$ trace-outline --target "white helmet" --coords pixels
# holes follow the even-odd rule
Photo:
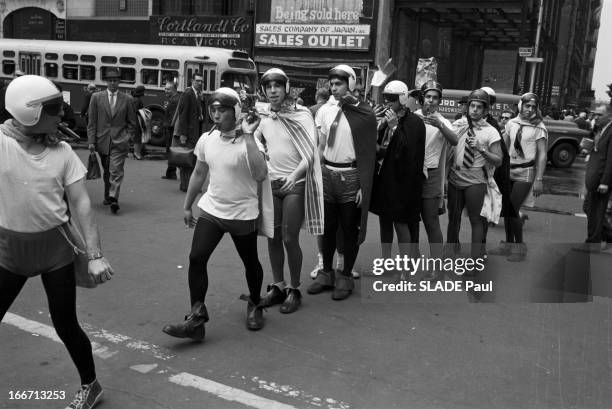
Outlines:
[[[241,112],[241,100],[239,95],[234,89],[226,87],[221,87],[214,92],[209,99],[210,103],[209,107],[216,105],[232,108],[234,109],[235,119],[237,121],[239,120]]]
[[[401,105],[405,106],[408,104],[409,92],[407,85],[401,81],[395,80],[388,83],[383,90],[383,94],[399,95],[399,101]]]
[[[342,64],[336,66],[330,70],[328,77],[329,78],[335,77],[339,77],[345,79],[348,83],[348,87],[349,91],[354,91],[356,84],[356,76],[355,72],[351,67],[347,65]]]
[[[62,94],[54,84],[48,79],[40,76],[32,75],[23,75],[12,80],[7,87],[5,97],[5,106],[7,111],[20,123],[26,126],[35,126],[39,122],[44,102],[55,100],[62,100]]]
[[[290,86],[289,79],[285,72],[278,68],[271,68],[265,72],[262,76],[260,81],[262,85],[263,91],[265,95],[265,85],[272,81],[276,81],[281,82],[285,84],[285,92],[288,94],[290,90]]]
[[[496,102],[496,94],[494,90],[490,87],[481,87],[480,89],[485,91],[489,96],[491,106],[492,104],[493,106]]]

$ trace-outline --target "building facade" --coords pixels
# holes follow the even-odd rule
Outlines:
[[[414,0],[0,0],[0,32],[4,37],[203,46],[216,46],[247,51],[257,63],[260,73],[273,66],[282,67],[294,80],[294,85],[311,103],[315,89],[324,83],[329,68],[340,63],[348,63],[354,67],[361,82],[391,59],[395,68],[394,77],[414,87],[419,59],[434,57],[437,63],[437,78],[446,88],[467,89],[488,86],[505,93],[522,93],[532,88],[542,97],[545,104],[563,106],[588,106],[593,99],[591,84],[602,4],[602,0],[458,0],[436,1]],[[535,38],[539,38],[538,53],[534,55]],[[531,57],[541,57],[541,62],[528,62]],[[532,65],[536,66],[532,82]]]

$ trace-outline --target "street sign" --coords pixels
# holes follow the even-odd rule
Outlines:
[[[543,63],[544,59],[541,57],[528,57],[524,60],[526,60],[526,62],[539,63]]]
[[[519,56],[522,57],[531,57],[533,54],[533,47],[519,47]]]

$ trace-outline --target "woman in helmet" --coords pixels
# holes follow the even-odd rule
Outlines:
[[[534,196],[541,195],[543,188],[542,182],[547,160],[547,131],[544,125],[538,95],[531,93],[525,93],[519,101],[519,115],[507,122],[505,126],[508,150],[510,157],[510,201],[511,213],[504,216],[504,222],[506,234],[506,242],[502,242],[500,248],[491,253],[505,255],[508,261],[519,262],[525,259],[527,248],[523,240],[523,220],[520,216],[519,211],[532,188]]]
[[[246,326],[251,330],[261,329],[264,323],[260,301],[260,294],[263,278],[263,271],[257,255],[257,235],[259,211],[258,183],[267,178],[267,168],[262,146],[254,138],[253,133],[259,124],[259,117],[251,123],[242,120],[241,129],[236,129],[241,110],[240,97],[232,88],[220,88],[211,95],[209,109],[215,125],[211,131],[204,133],[197,143],[194,153],[198,160],[189,182],[184,205],[184,221],[187,226],[195,228],[189,260],[188,280],[189,284],[191,312],[183,322],[164,326],[163,331],[172,336],[202,341],[205,334],[204,324],[209,318],[204,302],[208,287],[207,262],[225,233],[230,233],[245,268],[249,292]],[[207,175],[209,175],[209,187],[199,201],[200,216],[196,223],[192,213],[193,202],[201,190]]]
[[[55,137],[62,113],[62,95],[52,82],[40,76],[24,75],[12,81],[6,89],[6,108],[13,117],[0,126],[0,322],[29,277],[40,275],[47,295],[51,319],[58,335],[65,345],[79,372],[82,386],[68,408],[74,409],[91,408],[102,399],[102,388],[97,381],[90,341],[79,325],[76,314],[76,296],[73,246],[62,236],[63,225],[69,220],[68,205],[72,216],[81,228],[87,247],[89,272],[98,283],[109,280],[114,272],[102,254],[99,237],[85,184],[86,169],[69,145]]]
[[[468,108],[467,117],[457,120],[453,124],[459,139],[451,161],[448,181],[448,200],[449,220],[447,234],[448,247],[451,253],[457,253],[462,210],[467,207],[471,228],[471,257],[475,259],[483,256],[483,243],[485,219],[480,215],[488,185],[492,179],[495,168],[500,165],[502,160],[501,139],[499,133],[485,120],[490,102],[488,94],[483,90],[479,89],[471,92],[468,98]]]
[[[391,81],[384,87],[383,96],[387,110],[378,131],[377,156],[380,166],[378,172],[375,176],[370,210],[379,217],[382,258],[390,258],[393,239],[393,230],[395,227],[401,255],[409,254],[411,240],[410,225],[418,222],[421,208],[421,195],[423,187],[423,166],[426,134],[424,122],[407,109],[409,90],[405,83],[398,81]]]
[[[308,109],[295,104],[289,94],[289,79],[283,71],[274,67],[264,73],[261,79],[263,90],[271,106],[271,114],[264,117],[254,136],[265,143],[269,160],[268,167],[272,186],[274,210],[274,237],[268,240],[268,248],[274,283],[268,287],[268,292],[261,301],[264,307],[282,303],[280,313],[291,313],[296,311],[301,304],[300,279],[302,264],[302,252],[299,242],[300,229],[305,219],[309,232],[318,235],[323,235],[323,211],[322,178],[318,155],[315,125],[312,115]],[[284,277],[285,252],[287,257],[290,279],[287,286]]]
[[[428,81],[421,87],[420,100],[422,108],[414,113],[425,122],[426,134],[424,168],[426,179],[423,185],[421,216],[428,236],[431,257],[442,257],[443,236],[439,220],[439,210],[442,202],[445,179],[443,172],[446,155],[446,144],[453,146],[457,145],[458,138],[453,129],[451,123],[440,114],[438,109],[442,99],[443,88],[441,84],[435,81]],[[433,280],[440,278],[440,272],[432,271],[425,277]]]

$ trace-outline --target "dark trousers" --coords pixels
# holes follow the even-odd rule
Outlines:
[[[166,144],[165,142],[166,151],[168,152],[170,147],[172,143],[173,133],[173,127],[166,127],[164,130],[165,134],[165,138]],[[166,172],[166,176],[176,175],[176,168],[177,167],[168,165],[167,168]]]
[[[94,381],[96,377],[91,344],[87,336],[81,328],[78,322],[76,312],[76,290],[74,270],[74,265],[70,264],[57,270],[40,274],[47,297],[51,319],[56,332],[66,347],[79,373],[82,384],[88,384]],[[2,320],[11,305],[27,281],[27,277],[15,274],[5,269],[0,266],[0,321]]]
[[[591,191],[589,190],[585,199],[585,204],[584,209],[587,216],[587,238],[586,242],[593,243],[601,243],[604,239],[604,232],[605,214],[608,202],[611,194],[610,190],[605,194],[598,193],[597,191]]]
[[[208,288],[208,277],[207,264],[213,252],[222,238],[226,231],[206,218],[200,217],[195,228],[189,260],[190,262],[188,276],[191,303],[192,307],[196,302],[204,303]],[[258,258],[257,245],[257,230],[245,235],[230,234],[235,247],[243,263],[251,300],[255,304],[259,304],[261,288],[263,281],[263,270]]]

